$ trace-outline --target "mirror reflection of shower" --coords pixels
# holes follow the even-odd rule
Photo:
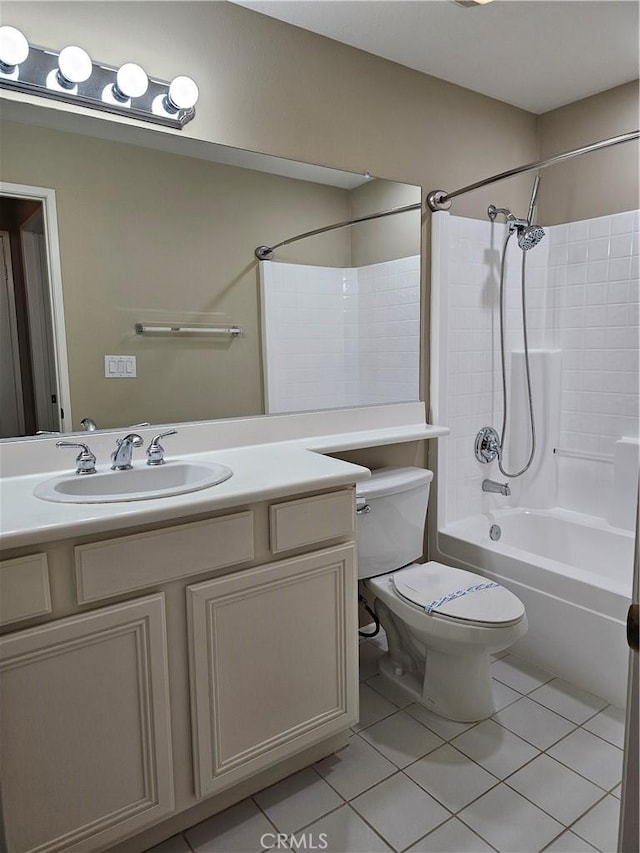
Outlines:
[[[526,252],[538,245],[545,235],[543,228],[533,222],[541,176],[536,174],[526,219],[517,218],[508,208],[498,208],[494,205],[489,206],[487,212],[489,218],[493,223],[499,215],[504,215],[508,230],[503,248],[500,269],[499,299],[500,311],[500,341],[503,414],[500,436],[493,427],[485,427],[477,435],[475,445],[475,453],[477,460],[485,464],[496,459],[501,473],[508,478],[517,478],[529,470],[535,456],[536,448],[536,438],[530,370],[526,305]],[[528,459],[522,468],[514,472],[507,471],[503,463],[505,442],[508,423],[508,409],[505,346],[505,280],[506,258],[509,241],[515,233],[518,245],[522,251],[521,280],[521,305],[525,375],[528,403],[530,431],[530,451]]]

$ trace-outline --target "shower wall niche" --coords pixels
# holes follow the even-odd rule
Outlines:
[[[265,409],[267,413],[288,412],[419,400],[420,255],[380,263],[348,268],[325,267],[273,262],[261,262],[262,347],[265,388]]]
[[[634,476],[638,466],[639,365],[639,212],[633,211],[545,228],[547,238],[527,253],[527,309],[538,450],[532,469],[511,484],[511,504],[541,508],[555,506],[603,518],[614,525],[631,529]],[[506,505],[504,498],[480,491],[483,478],[504,479],[493,462],[489,467],[476,462],[473,451],[476,432],[485,425],[500,428],[502,417],[498,307],[500,258],[505,236],[505,225],[439,213],[433,216],[433,262],[434,300],[432,322],[432,404],[434,421],[447,424],[453,430],[440,457],[446,481],[444,506],[439,507],[440,525]],[[507,434],[508,469],[518,470],[527,458],[528,409],[523,386],[520,272],[522,253],[512,239],[507,252],[507,363],[512,432]]]

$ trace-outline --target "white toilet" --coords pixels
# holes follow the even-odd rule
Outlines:
[[[508,647],[527,632],[527,621],[523,603],[505,588],[479,575],[431,561],[423,564],[412,562],[422,555],[424,530],[432,472],[418,467],[374,469],[371,479],[357,486],[359,577],[367,579],[365,585],[375,596],[374,608],[387,635],[389,650],[380,660],[379,669],[383,675],[400,685],[419,702],[440,715],[457,721],[476,721],[490,716],[495,710],[491,686],[489,654]]]

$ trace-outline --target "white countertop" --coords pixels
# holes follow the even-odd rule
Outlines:
[[[252,445],[191,454],[167,455],[167,460],[178,458],[183,461],[225,464],[234,471],[231,478],[215,486],[179,496],[145,500],[98,504],[58,503],[38,499],[33,493],[36,486],[44,480],[62,473],[70,473],[69,466],[57,472],[37,473],[3,478],[0,482],[1,535],[0,548],[7,549],[169,520],[176,520],[198,514],[306,492],[352,485],[370,477],[369,469],[323,455],[324,453],[425,439],[447,434],[449,429],[421,423],[416,424],[309,437],[287,441]],[[98,465],[98,470],[107,470],[109,465]]]

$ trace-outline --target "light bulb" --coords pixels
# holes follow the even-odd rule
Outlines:
[[[23,33],[14,27],[10,26],[0,26],[0,63],[6,68],[13,68],[22,63],[27,59],[29,52],[29,44]]]
[[[177,110],[187,110],[193,108],[198,100],[199,94],[198,86],[192,79],[187,76],[178,76],[172,80],[169,88],[168,97],[169,105]]]
[[[118,69],[116,77],[115,92],[116,96],[121,100],[126,100],[130,98],[138,98],[146,93],[148,86],[148,78],[146,72],[138,65],[134,63],[126,63]]]
[[[88,53],[81,48],[76,46],[67,46],[60,53],[58,59],[60,82],[63,84],[72,85],[84,82],[90,77],[93,69],[92,61]]]

